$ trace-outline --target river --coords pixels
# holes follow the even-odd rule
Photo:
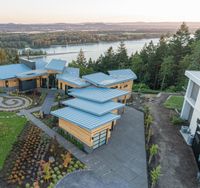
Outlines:
[[[43,60],[48,62],[53,58],[66,60],[68,62],[72,62],[70,61],[75,60],[81,48],[83,50],[85,55],[86,59],[89,59],[90,57],[94,60],[95,60],[102,54],[107,51],[108,48],[112,46],[114,50],[117,50],[117,46],[118,47],[120,42],[99,42],[101,43],[87,44],[70,45],[64,46],[53,46],[49,48],[45,48],[37,49],[38,50],[43,50],[50,54],[57,53],[67,53],[65,54],[57,55],[53,55],[37,58],[36,58],[32,60],[39,61]],[[128,55],[132,55],[131,54],[141,50],[145,44],[146,42],[147,44],[151,41],[153,41],[155,45],[160,40],[157,38],[153,38],[151,39],[146,39],[136,40],[126,41],[124,42],[127,49]]]

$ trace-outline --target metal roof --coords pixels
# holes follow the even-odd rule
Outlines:
[[[80,69],[78,68],[71,67],[67,67],[65,68],[63,73],[66,73],[71,75],[75,77],[79,77],[80,75]]]
[[[47,74],[47,70],[31,70],[33,71],[28,71],[21,73],[17,74],[16,77],[21,78],[30,78],[38,76],[46,75]]]
[[[86,87],[90,85],[89,83],[88,83],[84,80],[78,77],[73,76],[69,74],[58,74],[57,77],[58,80],[63,80],[61,81],[67,82],[73,85],[76,85],[78,87]]]
[[[58,59],[53,59],[44,67],[48,70],[52,70],[56,71],[61,72],[63,71],[67,63],[66,61]]]
[[[121,116],[110,113],[107,114],[102,116],[96,116],[92,114],[78,110],[70,107],[66,107],[55,111],[52,111],[51,114],[66,121],[68,121],[76,125],[88,130],[92,130],[105,124],[111,122],[120,118],[120,117]]]
[[[119,69],[121,70],[116,70],[108,71],[109,74],[113,77],[118,79],[122,79],[123,78],[129,80],[133,80],[137,79],[137,77],[135,73],[130,69]]]
[[[68,100],[62,102],[63,104],[68,106],[71,107],[87,112],[98,116],[101,116],[114,110],[121,108],[125,106],[124,104],[111,101],[110,101],[103,103],[100,104],[98,103],[86,100],[77,98]]]
[[[42,59],[38,59],[35,63],[36,70],[45,70],[45,66],[47,65],[47,62]]]
[[[73,95],[72,96],[88,100],[102,103],[105,102],[109,101],[115,98],[121,97],[121,96],[129,94],[130,92],[122,90],[107,88],[100,88],[92,87],[88,87],[86,88],[78,89],[74,89],[70,90],[70,91],[69,95]]]
[[[25,65],[23,64],[12,64],[10,65],[4,65],[0,66],[0,80],[2,80],[11,79],[16,77],[16,74],[22,73],[28,71],[33,70],[31,69]]]
[[[100,73],[95,73],[83,76],[84,79],[89,82],[95,85],[96,86],[101,87],[105,87],[113,85],[120,83],[125,82],[129,80],[133,80],[133,76],[129,74],[121,76],[116,77],[112,76],[99,72]]]

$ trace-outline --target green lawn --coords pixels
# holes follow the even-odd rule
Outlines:
[[[0,112],[0,170],[2,169],[4,162],[7,156],[12,148],[13,143],[17,140],[17,137],[20,133],[25,125],[27,121],[26,118],[22,117],[15,116],[15,113],[9,112]],[[9,118],[1,118],[4,116],[9,116]]]
[[[184,99],[184,97],[182,96],[170,96],[172,97],[168,98],[164,104],[165,107],[171,109],[178,109],[180,111],[182,108],[183,103]]]

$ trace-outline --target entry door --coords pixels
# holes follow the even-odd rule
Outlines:
[[[200,128],[198,125],[197,128],[194,139],[192,146],[196,161],[197,161],[197,164],[200,170]]]
[[[105,144],[106,144],[107,136],[107,130],[104,130],[100,132],[95,134],[93,138],[93,149],[95,149]]]

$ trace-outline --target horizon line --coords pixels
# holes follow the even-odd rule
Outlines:
[[[12,22],[2,23],[0,22],[1,25],[5,24],[22,25],[42,25],[49,24],[47,25],[53,24],[51,25],[56,24],[75,24],[73,25],[80,24],[126,24],[143,23],[148,23],[146,24],[151,23],[187,23],[185,24],[190,23],[200,23],[200,21],[137,21],[129,22],[126,21],[122,22],[124,21],[114,22],[96,22],[90,21],[92,22],[56,22],[52,23],[48,22],[41,23],[35,22],[37,23],[22,23]]]

